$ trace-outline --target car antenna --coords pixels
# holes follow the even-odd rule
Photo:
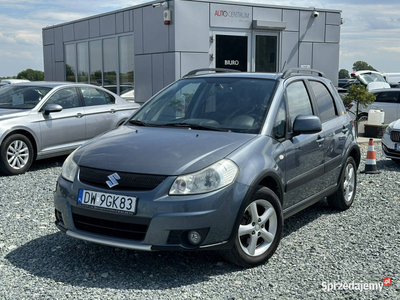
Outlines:
[[[288,61],[285,61],[281,70],[281,72],[282,74],[286,65],[286,62]]]

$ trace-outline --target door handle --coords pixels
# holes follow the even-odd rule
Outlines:
[[[111,109],[110,112],[112,114],[113,114],[117,111],[115,109]]]
[[[83,114],[81,113],[77,113],[76,116],[78,118],[82,118],[83,116]]]
[[[323,142],[324,142],[325,138],[323,138],[320,136],[319,135],[316,141],[317,142],[319,147],[321,147]]]

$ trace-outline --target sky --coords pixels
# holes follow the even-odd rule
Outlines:
[[[0,77],[11,76],[16,76],[19,72],[29,68],[36,70],[43,70],[42,28],[91,16],[98,14],[132,6],[150,1],[132,0],[55,0],[0,0]],[[303,7],[311,7],[327,9],[341,10],[344,23],[341,27],[340,58],[339,69],[347,69],[350,73],[354,62],[360,60],[365,61],[379,71],[384,72],[400,72],[400,0],[329,0],[325,1],[303,0],[282,0],[278,1],[260,0],[230,0],[234,3],[241,2],[259,3],[275,5]]]

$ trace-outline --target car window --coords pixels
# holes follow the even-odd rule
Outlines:
[[[286,104],[285,99],[283,99],[278,110],[274,123],[273,132],[275,137],[277,138],[281,138],[285,136],[286,128]]]
[[[376,98],[375,102],[382,102],[395,103],[399,102],[399,91],[387,91],[378,93],[375,94]]]
[[[132,119],[140,121],[150,125],[167,125],[183,123],[210,126],[216,129],[229,130],[236,132],[253,133],[259,132],[277,84],[275,80],[244,78],[190,78],[181,80],[171,86],[158,95],[145,105]]]
[[[73,108],[81,106],[79,102],[79,98],[75,87],[67,87],[69,88],[64,88],[59,90],[52,95],[45,104],[56,104],[61,105],[64,109]]]
[[[320,115],[321,121],[323,122],[331,119],[338,115],[336,107],[333,98],[328,90],[325,85],[320,82],[314,81],[310,81],[310,84],[314,93]]]
[[[292,127],[296,117],[299,115],[313,115],[312,105],[307,91],[303,81],[298,81],[293,83],[292,83],[287,87],[286,92],[287,99],[288,103],[288,108],[291,125]]]
[[[114,104],[115,102],[115,98],[110,94],[106,92],[96,88],[88,87],[82,87],[79,89],[81,89],[84,101],[85,106],[104,105],[110,104]]]
[[[31,109],[35,107],[51,89],[46,87],[28,86],[22,86],[11,84],[4,86],[0,89],[0,108],[5,109]]]

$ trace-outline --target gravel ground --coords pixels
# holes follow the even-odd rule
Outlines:
[[[283,238],[277,251],[267,264],[251,269],[241,269],[223,261],[216,252],[165,252],[153,253],[124,250],[84,242],[70,238],[58,231],[54,225],[53,191],[64,158],[36,162],[27,174],[11,177],[0,177],[0,299],[203,299],[300,299],[304,298],[325,299],[341,298],[352,299],[400,299],[400,237],[399,218],[400,165],[382,157],[379,142],[375,146],[377,157],[377,167],[382,173],[378,175],[358,174],[358,191],[353,207],[343,213],[328,209],[326,201],[322,201],[286,220]],[[381,290],[353,290],[361,283],[379,283]],[[367,146],[362,146],[362,163],[359,170],[363,170]],[[384,277],[390,277],[393,283],[387,287],[381,285]],[[350,284],[351,290],[340,290],[339,284]],[[326,291],[336,283],[336,290]]]

